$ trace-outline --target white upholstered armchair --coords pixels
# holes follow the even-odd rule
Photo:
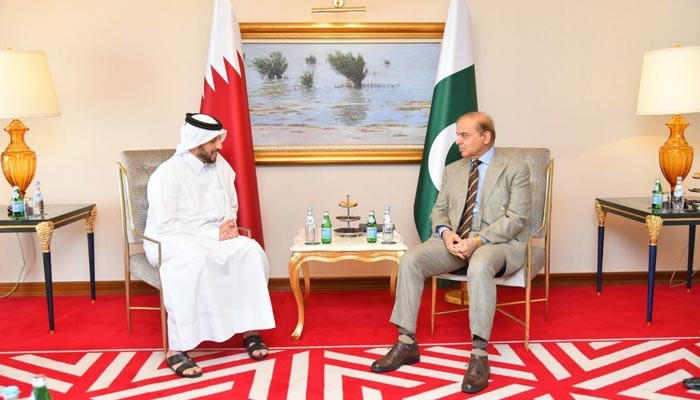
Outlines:
[[[549,285],[550,269],[550,236],[552,197],[552,186],[554,163],[547,148],[509,148],[499,147],[499,151],[517,159],[525,161],[530,169],[530,181],[532,196],[532,205],[529,223],[529,236],[526,255],[527,259],[524,267],[510,275],[496,278],[497,285],[525,288],[525,298],[520,300],[498,303],[495,309],[525,327],[525,348],[529,348],[531,312],[531,304],[537,302],[545,302],[545,319],[548,318]],[[441,311],[436,311],[437,279],[444,279],[461,282],[462,300],[466,289],[466,274],[455,272],[432,277],[431,331],[432,335],[436,315],[468,310],[468,307]],[[540,273],[544,274],[544,293],[542,297],[532,298],[532,281]],[[525,313],[523,319],[503,308],[511,305],[525,305]],[[467,306],[466,302],[462,301],[462,306]]]

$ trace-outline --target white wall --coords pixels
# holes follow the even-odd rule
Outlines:
[[[554,273],[593,272],[595,268],[597,222],[593,207],[594,197],[649,196],[654,179],[661,176],[656,153],[666,137],[665,116],[635,116],[636,99],[642,52],[680,45],[700,45],[700,3],[696,0],[538,0],[471,0],[479,105],[496,119],[499,146],[548,146],[556,159],[552,267]],[[48,203],[97,203],[96,240],[97,280],[117,280],[122,278],[115,163],[122,149],[175,147],[184,113],[198,109],[209,35],[212,1],[100,1],[1,0],[0,5],[0,48],[46,50],[62,111],[61,117],[24,120],[31,130],[25,139],[38,156],[37,175]],[[303,221],[306,203],[331,211],[347,192],[360,203],[360,216],[387,203],[392,204],[397,224],[412,245],[419,242],[413,228],[412,205],[419,165],[337,165],[333,166],[260,166],[258,172],[266,243],[274,277],[286,277],[289,239]],[[310,7],[331,5],[329,0],[280,1],[268,0],[234,0],[240,22],[443,22],[448,0],[429,1],[348,0],[348,5],[367,5],[368,13],[353,15],[310,15]],[[609,216],[607,225],[606,271],[646,271],[646,228],[641,224]],[[76,224],[56,230],[52,244],[55,281],[88,280],[83,224]],[[682,269],[687,230],[668,226],[661,231],[658,269]],[[22,261],[17,236],[0,235],[0,282],[15,281]],[[43,281],[39,244],[33,234],[20,234],[27,265],[26,281]],[[700,145],[700,114],[685,116],[691,124],[686,133],[691,145]],[[10,197],[10,186],[0,184],[0,196]],[[687,179],[686,187],[694,187],[697,181]],[[5,135],[0,141],[1,148],[9,141]]]

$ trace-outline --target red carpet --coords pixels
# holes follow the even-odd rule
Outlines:
[[[204,379],[177,379],[161,362],[158,312],[134,312],[133,332],[127,332],[123,296],[99,296],[93,305],[87,296],[55,297],[56,334],[48,334],[45,299],[16,297],[0,300],[2,341],[0,347],[0,386],[17,385],[27,394],[33,373],[47,373],[54,399],[113,399],[198,398],[217,399],[260,398],[347,398],[466,398],[458,390],[470,346],[466,312],[437,317],[435,337],[429,336],[429,292],[425,292],[417,336],[421,346],[422,362],[389,374],[370,374],[367,367],[397,336],[388,319],[393,303],[387,291],[341,291],[333,292],[313,292],[307,305],[306,324],[300,341],[291,340],[290,335],[296,323],[296,307],[291,292],[271,293],[278,327],[262,335],[275,352],[262,363],[251,362],[241,350],[238,336],[224,343],[204,343],[196,360],[205,370]],[[561,287],[551,289],[550,318],[545,322],[542,304],[533,306],[532,351],[524,352],[523,328],[498,313],[489,350],[492,367],[492,382],[483,394],[489,398],[541,399],[646,398],[700,398],[700,393],[685,390],[678,382],[684,377],[700,375],[700,318],[694,313],[700,303],[700,289],[688,294],[683,287],[656,287],[653,325],[646,325],[646,288],[642,286],[604,287],[602,296],[596,296],[594,287]],[[501,299],[522,291],[501,288]],[[156,303],[156,296],[144,296],[138,300],[143,303]]]
[[[557,287],[551,289],[549,321],[544,320],[544,304],[533,304],[531,340],[683,337],[698,336],[700,328],[700,287],[687,293],[684,287],[670,288],[666,285],[657,285],[652,325],[646,325],[646,288],[642,286],[604,286],[602,294],[597,297],[594,287]],[[102,296],[98,294],[96,303],[92,304],[87,296],[56,296],[55,301],[55,334],[49,335],[45,299],[41,297],[12,297],[0,300],[0,330],[4,336],[0,344],[0,351],[112,349],[134,348],[147,349],[160,347],[160,331],[159,312],[134,311],[132,333],[127,332],[124,296]],[[290,336],[297,321],[296,305],[291,292],[271,292],[277,328],[262,335],[269,346],[385,345],[396,340],[396,331],[388,321],[394,302],[386,290],[353,291],[312,292],[306,307],[306,322],[300,341],[293,341]],[[417,337],[421,344],[470,341],[467,313],[456,313],[436,317],[435,337],[429,337],[429,291],[425,291],[419,318]],[[491,341],[523,341],[523,328],[497,312]],[[240,337],[235,337],[222,344],[206,343],[201,347],[240,347]],[[522,290],[499,287],[499,299],[521,294]],[[139,304],[158,304],[156,295],[137,298]],[[519,315],[521,309],[513,308]]]

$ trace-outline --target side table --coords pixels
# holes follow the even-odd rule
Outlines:
[[[42,249],[44,273],[50,334],[54,333],[54,319],[52,273],[51,254],[50,245],[54,229],[85,219],[87,230],[91,300],[94,303],[96,297],[95,286],[94,241],[94,222],[96,218],[96,204],[67,205],[57,204],[50,204],[45,206],[44,214],[18,219],[7,216],[4,212],[0,218],[0,233],[17,232],[37,232]]]
[[[648,271],[647,312],[646,318],[647,324],[651,324],[652,320],[653,302],[658,239],[663,225],[687,225],[689,229],[688,242],[688,252],[686,278],[686,289],[690,292],[691,286],[696,229],[696,225],[700,224],[700,211],[689,211],[675,212],[668,210],[651,210],[651,197],[636,197],[634,198],[595,198],[595,207],[598,219],[597,283],[597,293],[601,294],[602,286],[603,251],[604,246],[605,224],[607,213],[612,214],[646,224],[649,239],[648,252]]]
[[[382,244],[379,236],[377,243],[367,243],[365,235],[351,238],[342,237],[334,231],[331,244],[324,244],[308,245],[304,243],[304,232],[302,228],[296,235],[290,248],[291,254],[289,264],[289,275],[290,285],[297,304],[298,320],[296,327],[290,336],[297,341],[301,335],[304,324],[304,302],[310,295],[310,280],[308,266],[308,261],[317,261],[328,263],[344,260],[352,260],[364,262],[373,262],[385,260],[394,262],[390,278],[390,292],[394,297],[399,260],[407,249],[400,234],[395,231],[393,244]],[[303,272],[304,282],[304,294],[302,298],[299,276],[300,268]]]

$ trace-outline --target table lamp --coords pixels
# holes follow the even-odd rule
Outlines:
[[[679,114],[700,112],[700,47],[675,47],[666,49],[651,51],[644,53],[643,58],[637,106],[637,115],[674,115],[666,124],[669,128],[670,134],[667,140],[659,150],[659,162],[662,173],[671,186],[671,193],[674,189],[678,175],[685,179],[689,172],[693,161],[693,148],[689,145],[684,136],[684,132],[689,123]]]
[[[55,94],[45,53],[38,51],[26,51],[0,50],[0,119],[13,119],[4,129],[10,136],[10,142],[1,156],[3,174],[11,186],[18,186],[23,197],[32,180],[36,169],[36,155],[27,145],[24,141],[24,135],[28,129],[18,118],[57,116],[61,114]]]

